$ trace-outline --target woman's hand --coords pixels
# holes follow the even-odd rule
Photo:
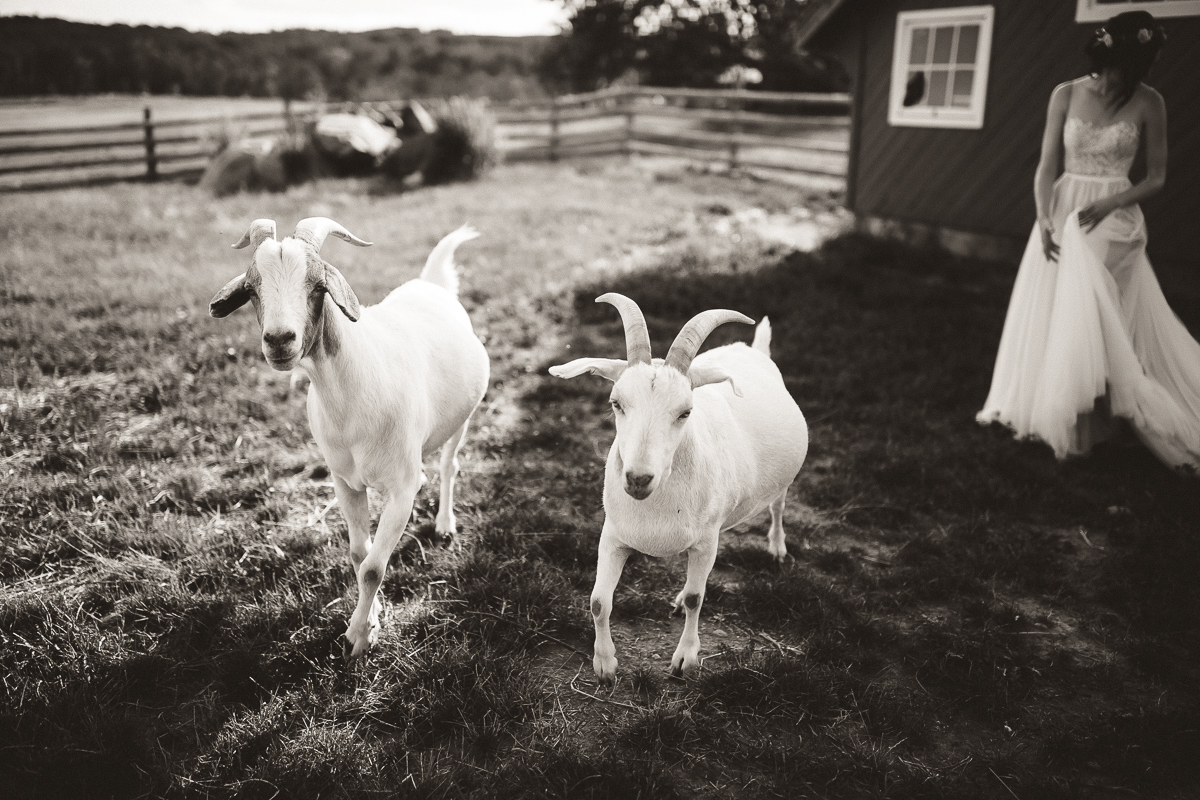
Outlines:
[[[1078,211],[1078,219],[1083,232],[1088,233],[1095,229],[1116,207],[1109,199],[1105,198],[1094,202],[1083,207]]]
[[[1049,219],[1039,219],[1038,223],[1041,235],[1044,255],[1047,260],[1056,262],[1060,247],[1053,239],[1053,225]]]

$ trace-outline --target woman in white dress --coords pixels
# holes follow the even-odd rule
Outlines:
[[[1051,97],[1035,181],[1037,219],[1015,280],[987,401],[977,417],[980,423],[1002,422],[1020,438],[1038,438],[1051,446],[1059,459],[1083,454],[1116,432],[1112,417],[1125,418],[1141,440],[1166,464],[1189,471],[1200,470],[1200,347],[1166,302],[1145,252],[1147,234],[1139,202],[1159,192],[1165,181],[1167,155],[1165,106],[1160,94],[1142,82],[1166,38],[1160,26],[1148,12],[1127,12],[1111,18],[1086,47],[1094,67],[1092,74],[1057,86]],[[1134,186],[1127,176],[1141,141],[1145,145],[1147,176]]]

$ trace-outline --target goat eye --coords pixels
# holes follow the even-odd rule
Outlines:
[[[678,420],[681,421],[685,420],[692,414],[690,409],[683,412],[679,415]]]
[[[610,401],[614,412],[619,413],[623,413],[623,408],[618,401],[612,400],[614,401]]]

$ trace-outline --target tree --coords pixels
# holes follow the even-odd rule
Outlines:
[[[811,0],[561,0],[568,9],[570,26],[548,50],[538,69],[543,83],[552,90],[586,91],[605,87],[628,76],[648,85],[715,87],[718,76],[736,64],[756,67],[765,76],[760,88],[780,90],[829,90],[845,88],[845,77],[838,67],[805,52],[798,47],[798,30]]]

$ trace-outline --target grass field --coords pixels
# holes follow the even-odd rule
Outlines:
[[[597,162],[501,167],[480,182],[382,196],[358,181],[326,181],[280,194],[209,199],[180,184],[0,195],[0,544],[0,798],[221,797],[1189,798],[1200,792],[1200,539],[1200,492],[1133,445],[1107,446],[1088,459],[1057,464],[1047,449],[972,422],[986,391],[1014,268],[842,237],[811,254],[791,253],[722,224],[746,209],[831,208],[837,198],[742,178]],[[466,220],[485,234],[461,249],[464,301],[492,356],[492,385],[467,440],[458,513],[465,549],[398,555],[383,585],[388,608],[378,648],[347,668],[338,641],[352,607],[343,523],[297,396],[262,362],[252,313],[211,321],[206,302],[247,260],[229,247],[258,216],[277,219],[282,233],[309,215],[328,215],[377,245],[361,251],[331,240],[323,251],[368,304],[416,273],[435,241]],[[666,615],[685,574],[682,559],[632,559],[616,595],[613,628],[621,666],[615,691],[599,691],[591,674],[590,590],[601,521],[602,463],[613,433],[602,380],[556,381],[545,369],[580,354],[620,356],[624,337],[615,311],[592,300],[609,289],[630,295],[645,309],[657,353],[692,313],[718,305],[773,319],[775,357],[810,424],[812,450],[789,499],[789,564],[778,569],[765,551],[766,518],[726,536],[701,615],[703,670],[691,681],[668,680],[667,667],[682,625]],[[431,527],[436,493],[421,493],[413,526]],[[750,338],[749,327],[725,326],[711,343]],[[1195,332],[1200,305],[1175,306]]]

